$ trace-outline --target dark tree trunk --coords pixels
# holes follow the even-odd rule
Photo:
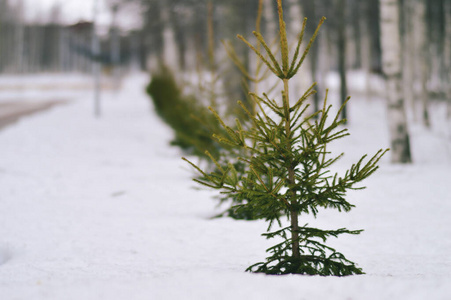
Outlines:
[[[348,95],[347,87],[346,70],[346,35],[345,12],[345,0],[336,0],[336,5],[338,17],[337,23],[337,34],[338,66],[339,75],[341,84],[340,89],[340,98],[343,104],[346,99]],[[341,119],[347,119],[347,111],[346,107],[342,110],[341,115]]]

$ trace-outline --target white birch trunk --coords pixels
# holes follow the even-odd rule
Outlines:
[[[401,48],[401,41],[399,29],[399,5],[398,0],[380,0],[380,15],[382,60],[382,65],[386,80],[387,102],[387,111],[391,141],[391,158],[393,163],[407,163],[411,162],[410,146],[407,122],[404,104],[404,98],[402,90]]]

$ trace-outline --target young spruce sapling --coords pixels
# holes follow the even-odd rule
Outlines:
[[[343,154],[333,157],[327,149],[328,143],[348,136],[347,129],[341,127],[346,121],[338,119],[345,102],[333,120],[328,120],[331,106],[327,104],[327,94],[322,109],[312,114],[307,113],[307,98],[315,93],[313,84],[301,98],[291,104],[289,97],[289,81],[299,70],[325,18],[323,18],[302,55],[300,49],[306,23],[304,18],[302,30],[291,60],[289,56],[289,49],[285,24],[283,19],[282,0],[277,0],[280,32],[279,50],[282,58],[278,61],[261,34],[257,32],[253,32],[265,53],[238,34],[238,38],[248,45],[268,68],[283,84],[280,103],[264,94],[260,96],[253,93],[250,94],[258,109],[256,114],[251,113],[242,102],[238,102],[253,124],[244,128],[237,119],[236,129],[229,128],[214,109],[210,109],[226,131],[226,135],[214,135],[215,140],[236,148],[244,148],[249,155],[239,158],[246,166],[246,173],[237,172],[232,163],[226,164],[219,163],[212,158],[217,167],[215,171],[208,174],[191,162],[185,159],[202,175],[201,179],[195,179],[198,183],[219,190],[224,194],[243,200],[238,209],[254,210],[259,218],[264,219],[269,223],[267,233],[262,235],[269,239],[277,237],[280,242],[266,250],[270,254],[264,262],[260,262],[248,267],[247,271],[271,274],[298,274],[343,276],[363,273],[363,271],[341,253],[324,244],[329,237],[336,237],[342,234],[359,234],[362,230],[350,230],[343,228],[335,230],[326,230],[300,225],[299,217],[305,214],[312,214],[316,217],[321,208],[349,212],[354,206],[345,199],[347,190],[363,189],[358,184],[377,170],[377,163],[387,150],[380,150],[369,159],[364,156],[341,176],[331,173],[330,168]],[[285,216],[288,220],[288,226],[275,231],[270,231],[275,221],[282,228],[281,218]]]

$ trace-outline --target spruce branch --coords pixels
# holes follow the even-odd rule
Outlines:
[[[280,74],[281,71],[279,66],[277,62],[271,52],[260,33],[254,32],[253,33],[257,38],[259,42],[263,45],[268,54],[269,58],[273,61],[274,65],[274,66],[263,56],[259,50],[258,50],[241,35],[237,35],[237,38],[243,41],[250,49],[254,51],[264,64],[275,74]]]
[[[298,62],[294,68],[294,63],[295,61],[293,60],[292,69],[291,67],[288,73],[289,78],[293,77],[298,71],[306,57],[309,51],[319,32],[319,30],[326,19],[327,18],[323,17],[322,18],[319,23],[304,52],[301,58]]]
[[[292,72],[298,58],[299,53],[300,51],[300,47],[302,43],[304,35],[307,22],[307,18],[304,18],[300,35],[299,36],[297,45],[295,51],[290,67],[289,72]]]
[[[316,92],[317,91],[313,90],[316,85],[316,82],[312,84],[307,90],[290,109],[290,112],[296,111],[305,101],[307,98],[316,93]]]
[[[286,78],[288,74],[289,56],[288,58],[289,53],[287,37],[286,30],[286,25],[283,18],[282,0],[277,0],[278,11],[279,17],[279,25],[280,29],[279,33],[280,37],[280,45],[281,53],[282,67],[284,78]]]

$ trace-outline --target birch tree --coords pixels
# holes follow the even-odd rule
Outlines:
[[[382,66],[386,81],[387,112],[391,139],[391,157],[393,163],[411,163],[411,158],[409,136],[402,87],[401,50],[401,39],[399,29],[400,22],[399,17],[399,5],[398,0],[380,0],[380,19],[381,35],[382,61]]]

